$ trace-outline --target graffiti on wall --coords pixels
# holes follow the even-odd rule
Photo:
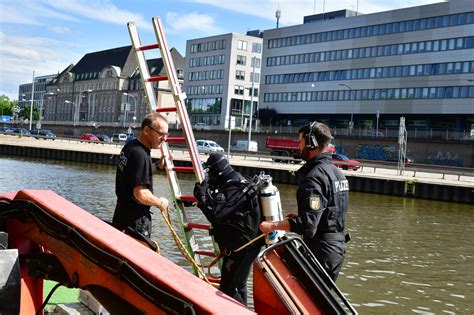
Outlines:
[[[359,144],[356,148],[356,159],[374,160],[385,161],[398,161],[398,152],[396,146],[369,145],[363,144]]]
[[[426,160],[426,163],[429,164],[443,165],[450,166],[462,166],[464,165],[463,161],[458,155],[456,152],[448,152],[450,151],[444,152],[438,151],[429,154]]]

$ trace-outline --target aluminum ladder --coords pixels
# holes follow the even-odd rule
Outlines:
[[[210,257],[214,257],[218,256],[218,248],[211,236],[213,251],[205,250],[201,250],[197,241],[197,234],[194,230],[203,230],[207,231],[211,228],[209,224],[205,224],[189,222],[186,210],[186,204],[197,201],[193,195],[186,195],[182,194],[178,181],[177,172],[183,172],[194,173],[198,182],[202,182],[205,176],[201,163],[190,121],[185,105],[186,94],[181,91],[175,67],[165,38],[163,26],[159,17],[153,17],[152,22],[157,41],[157,43],[148,45],[142,45],[135,22],[128,22],[127,25],[134,50],[135,51],[140,73],[142,85],[149,102],[149,109],[160,113],[173,112],[177,113],[183,133],[183,137],[169,137],[161,146],[161,154],[164,159],[166,173],[171,191],[176,212],[182,232],[185,237],[185,243],[189,252],[193,257],[197,264],[201,265],[203,262],[202,256]],[[174,166],[171,156],[169,143],[185,143],[190,156],[192,166]],[[154,49],[159,49],[166,75],[158,76],[150,76],[150,73],[144,51]],[[153,83],[167,80],[174,100],[174,105],[169,107],[165,107],[157,103]],[[219,280],[210,276],[206,276],[211,283],[218,283]],[[198,275],[196,268],[193,267],[195,275]]]

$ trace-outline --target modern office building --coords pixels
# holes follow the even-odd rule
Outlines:
[[[186,58],[184,88],[187,95],[187,108],[192,123],[205,123],[213,129],[226,129],[230,120],[232,126],[242,127],[248,124],[251,107],[254,113],[258,105],[262,47],[261,31],[251,31],[244,35],[232,33],[203,38],[188,40],[186,46]],[[231,111],[232,116],[227,115]]]
[[[51,74],[53,75],[38,76],[34,78],[33,108],[34,107],[40,108],[42,100],[46,92],[46,85],[51,82],[56,78],[57,74]],[[27,83],[19,86],[19,93],[18,98],[19,102],[19,106],[22,110],[27,104],[29,106],[31,103],[32,95],[33,83]]]
[[[400,117],[405,116],[407,129],[455,129],[474,130],[474,0],[451,0],[451,1],[366,15],[346,10],[304,17],[304,24],[264,31],[263,42],[264,47],[260,99],[260,107],[275,109],[280,120],[288,120],[288,124],[297,125],[316,120],[325,122],[331,126],[351,131],[351,125],[360,131],[372,132],[376,129],[377,119],[381,130],[398,128]]]
[[[43,117],[44,121],[48,123],[99,126],[117,126],[127,127],[140,123],[149,110],[146,97],[140,79],[140,74],[132,46],[126,46],[87,54],[75,65],[70,65],[51,82],[46,87],[47,91],[45,95]],[[168,81],[153,82],[157,97],[158,106],[171,106],[173,99],[169,90]],[[164,75],[163,61],[159,58],[148,60],[148,64],[151,76]],[[184,58],[174,47],[171,52],[179,79],[183,77]],[[176,123],[176,114],[168,118],[171,123]]]

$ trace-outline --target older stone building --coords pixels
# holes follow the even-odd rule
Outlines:
[[[43,122],[47,124],[102,126],[131,126],[140,122],[149,110],[147,102],[140,80],[140,74],[132,46],[126,46],[87,54],[75,65],[70,65],[47,86],[44,101]],[[158,106],[169,106],[168,101],[172,102],[167,81],[153,83],[157,94]],[[151,76],[164,75],[163,61],[159,58],[148,61]],[[170,50],[179,77],[182,78],[184,63],[184,57],[174,48]],[[176,117],[169,117],[171,124],[175,121]]]

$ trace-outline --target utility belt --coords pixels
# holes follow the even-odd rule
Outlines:
[[[352,238],[351,234],[350,233],[344,234],[340,232],[327,232],[325,233],[317,234],[315,238],[318,240],[331,241],[342,241],[346,243],[348,243]]]

